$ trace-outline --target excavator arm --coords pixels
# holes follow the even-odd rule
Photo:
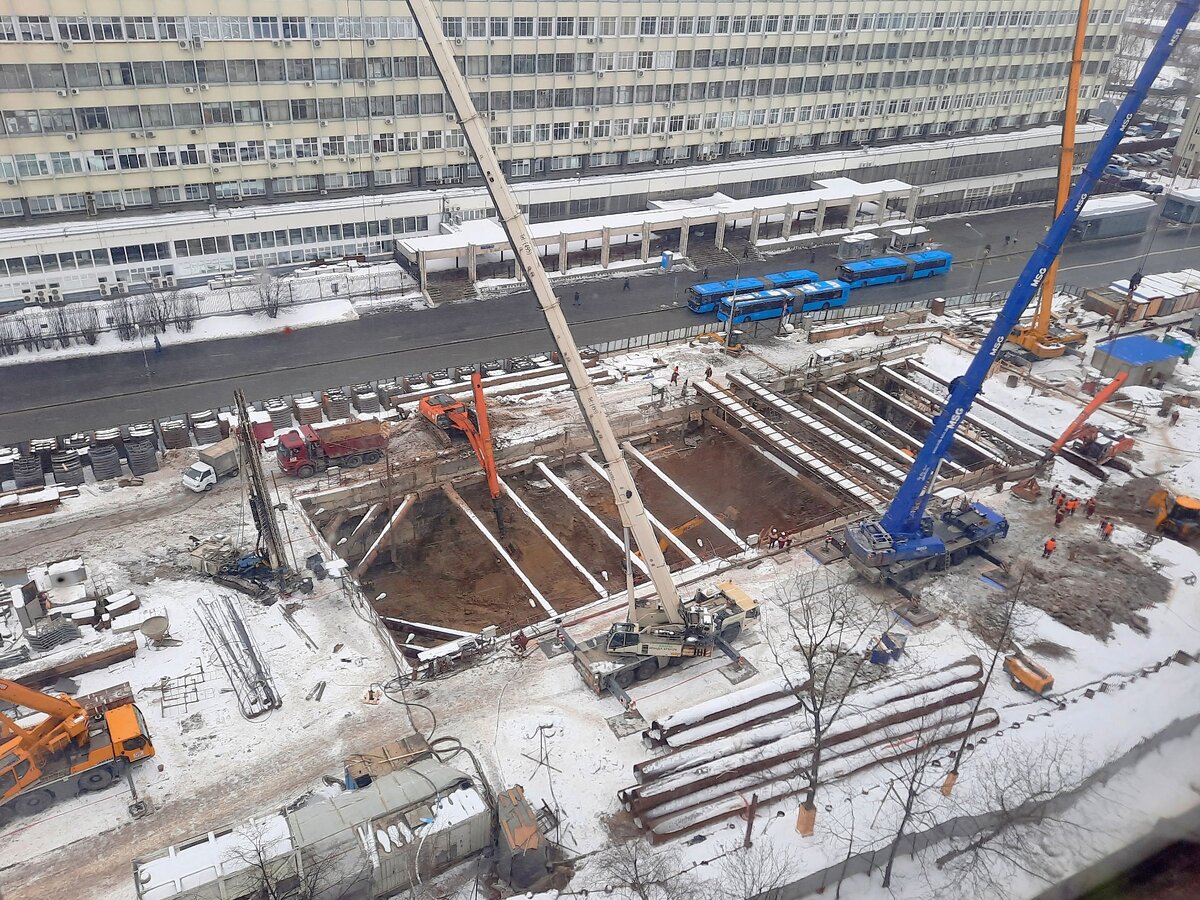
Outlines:
[[[1051,457],[1058,454],[1068,442],[1076,437],[1091,415],[1111,397],[1124,383],[1127,379],[1127,373],[1121,371],[1112,381],[1097,393],[1076,418],[1052,445],[1047,452],[1047,456]]]
[[[503,228],[543,314],[588,429],[608,473],[620,519],[640,550],[668,622],[683,625],[684,617],[680,598],[640,498],[630,469],[576,345],[563,312],[538,255],[534,240],[516,197],[507,182],[490,140],[488,125],[477,112],[464,79],[456,63],[452,46],[443,34],[440,14],[431,0],[407,0],[420,33],[472,151]],[[645,618],[636,607],[630,585],[628,605],[630,622]]]

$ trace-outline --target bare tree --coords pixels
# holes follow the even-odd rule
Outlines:
[[[77,305],[70,307],[70,315],[72,322],[72,330],[76,338],[90,345],[96,345],[100,330],[99,313],[95,306],[89,304],[85,306]]]
[[[772,841],[761,841],[749,847],[735,849],[721,859],[718,886],[719,898],[750,898],[765,895],[770,896],[772,892],[778,891],[794,880],[796,871],[795,862]]]
[[[14,317],[14,323],[18,339],[28,352],[32,352],[40,348],[42,337],[41,323],[26,311]]]
[[[803,684],[790,684],[792,667],[776,646],[773,638],[768,637],[778,665],[800,702],[812,733],[812,752],[802,757],[797,774],[806,785],[801,812],[800,833],[811,834],[816,817],[816,802],[827,735],[831,727],[848,707],[847,698],[863,679],[867,657],[866,639],[883,624],[882,610],[848,584],[830,575],[826,569],[799,576],[784,585],[776,598],[780,607],[786,611],[791,648],[803,665],[807,679]]]
[[[307,846],[297,851],[291,849],[290,842],[281,842],[273,833],[273,819],[251,821],[237,829],[242,839],[228,851],[228,862],[238,862],[244,870],[243,895],[258,900],[342,900],[358,893],[355,889],[368,873],[368,861],[357,842],[353,850],[335,844],[323,849],[316,845]]]
[[[639,900],[700,900],[701,892],[695,881],[672,870],[673,855],[657,854],[641,838],[612,846],[596,857],[602,874],[607,881],[606,890],[611,889],[611,896]]]
[[[14,355],[19,352],[19,340],[11,318],[0,319],[0,355],[7,356]]]
[[[132,303],[127,299],[122,298],[110,301],[106,310],[106,317],[115,329],[120,340],[127,341],[133,340],[137,334],[138,319]]]
[[[951,841],[951,848],[936,859],[936,867],[953,873],[965,896],[1007,896],[1010,888],[1008,875],[1014,867],[1042,880],[1051,881],[1044,868],[1034,864],[1044,854],[1039,828],[1054,827],[1056,841],[1075,840],[1090,829],[1061,813],[1068,797],[1083,785],[1088,765],[1085,758],[1065,743],[1047,742],[1034,754],[1025,746],[1006,747],[979,769],[970,806],[955,804],[959,815],[981,814],[982,826],[973,833]]]
[[[254,289],[257,301],[257,308],[263,312],[270,318],[277,317],[281,309],[285,304],[286,294],[285,287],[279,279],[272,276],[266,269],[257,271]]]
[[[66,306],[59,305],[50,308],[46,314],[46,320],[49,327],[49,331],[62,347],[69,347],[71,343],[73,330],[71,317]]]
[[[1154,27],[1148,23],[1165,19],[1174,6],[1174,0],[1131,0],[1126,10],[1124,22],[1108,72],[1108,85],[1111,90],[1127,90],[1139,72],[1153,42],[1153,38],[1147,36],[1147,30]],[[1197,60],[1185,58],[1186,49],[1180,46],[1173,55],[1172,64],[1186,68],[1194,68]],[[1153,106],[1156,101],[1151,97],[1148,102]],[[1147,114],[1144,107],[1142,113]]]
[[[178,295],[176,308],[174,313],[173,322],[177,331],[190,333],[199,314],[199,304],[195,295],[189,292],[183,292]]]
[[[890,888],[895,860],[904,840],[916,825],[927,821],[941,794],[935,789],[939,776],[938,760],[945,755],[943,744],[957,734],[956,713],[952,709],[931,711],[917,718],[886,729],[887,740],[877,745],[878,763],[891,779],[883,801],[899,806],[900,814],[895,833],[888,850],[882,885]]]
[[[179,301],[179,289],[167,287],[154,289],[138,298],[139,320],[142,328],[156,334],[165,333],[168,327],[176,318]]]

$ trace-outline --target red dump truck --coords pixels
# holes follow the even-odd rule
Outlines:
[[[277,453],[279,467],[287,475],[304,478],[325,470],[331,466],[343,466],[349,468],[377,462],[382,459],[388,440],[388,426],[373,419],[326,425],[303,425],[280,434]]]

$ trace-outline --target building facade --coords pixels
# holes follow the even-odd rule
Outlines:
[[[404,195],[482,185],[403,0],[256,0],[164,0],[151,8],[131,0],[5,0],[0,17],[0,239],[49,223],[104,223],[96,234],[119,234],[124,219],[187,210],[208,212],[220,224],[224,209],[251,210],[330,199],[395,196],[392,215],[326,222],[326,238],[303,246],[301,256],[350,246],[385,252],[396,233],[435,231],[448,212],[407,210]],[[734,161],[803,159],[806,154],[1024,130],[1060,120],[1077,5],[1071,0],[1029,0],[1002,10],[982,0],[925,0],[862,5],[839,0],[803,5],[751,0],[735,10],[714,2],[491,2],[450,0],[442,4],[443,30],[456,44],[464,73],[510,178],[516,183],[641,173]],[[1121,21],[1121,0],[1093,3],[1080,110],[1089,110],[1099,99]],[[170,268],[178,249],[166,236],[139,243],[128,271]],[[0,296],[63,269],[59,259],[0,271]],[[187,256],[218,256],[225,231],[217,225],[181,248]],[[602,210],[580,204],[560,216],[619,211],[619,187],[607,191]],[[77,272],[96,267],[98,246],[86,246],[71,267]]]

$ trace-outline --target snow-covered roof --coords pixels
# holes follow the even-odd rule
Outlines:
[[[166,900],[186,890],[210,883],[255,865],[257,858],[274,859],[294,849],[285,816],[275,814],[249,822],[235,828],[208,833],[203,839],[170,848],[154,858],[135,862],[135,877],[141,900]]]
[[[836,177],[815,181],[812,190],[734,200],[727,198],[720,206],[682,202],[670,207],[584,218],[531,223],[530,228],[536,241],[586,233],[595,233],[605,228],[624,233],[681,221],[685,218],[694,222],[715,221],[719,215],[748,217],[757,211],[779,210],[791,206],[815,208],[821,201],[830,202],[903,194],[913,189],[908,183],[893,178],[865,184],[849,178]],[[498,222],[490,220],[472,220],[461,224],[442,234],[409,238],[396,242],[411,259],[419,253],[433,254],[464,251],[469,245],[484,250],[509,244]]]
[[[1187,188],[1173,188],[1168,191],[1167,196],[1169,198],[1176,199],[1188,202],[1200,202],[1200,187],[1189,187]]]
[[[1087,201],[1078,218],[1084,219],[1113,214],[1120,212],[1128,212],[1154,208],[1156,205],[1154,201],[1148,198],[1129,193],[1106,195],[1092,198]]]
[[[1185,352],[1178,347],[1157,341],[1143,335],[1131,335],[1101,343],[1096,346],[1096,351],[1133,366],[1142,366],[1182,357]]]

